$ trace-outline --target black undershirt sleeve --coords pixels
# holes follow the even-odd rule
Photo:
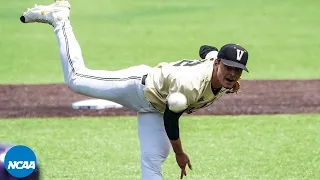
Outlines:
[[[164,124],[167,135],[170,140],[175,140],[179,139],[179,119],[180,117],[183,113],[183,111],[178,113],[176,113],[172,111],[168,108],[168,105],[166,105],[166,107],[163,118],[164,118]]]

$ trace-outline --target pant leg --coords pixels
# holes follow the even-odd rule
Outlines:
[[[161,180],[163,179],[161,166],[168,156],[171,148],[171,145],[166,133],[163,121],[163,113],[138,113],[138,132],[140,144],[141,160],[140,158],[141,166],[141,172],[142,180]]]
[[[149,71],[151,67],[144,65],[136,66],[116,71],[97,70],[93,70],[86,68],[83,58],[80,46],[73,32],[70,22],[69,20],[58,25],[54,30],[58,41],[60,57],[61,62],[64,75],[65,82],[71,90],[77,93],[96,98],[108,100],[118,103],[133,110],[138,111],[142,109],[150,108],[150,106],[145,99],[143,92],[143,86],[141,83],[141,77]]]

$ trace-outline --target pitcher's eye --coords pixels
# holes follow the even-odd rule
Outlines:
[[[230,66],[226,66],[227,69],[231,71],[234,70],[232,71],[238,72],[238,73],[242,71],[242,69],[240,68]]]
[[[240,68],[235,68],[233,69],[237,72],[241,72],[243,70]]]
[[[226,66],[228,70],[232,70],[233,68],[234,67],[228,66]]]

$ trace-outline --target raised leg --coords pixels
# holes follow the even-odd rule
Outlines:
[[[57,38],[61,63],[65,82],[71,90],[77,93],[96,98],[113,101],[138,112],[143,112],[152,110],[149,102],[144,98],[144,87],[141,83],[141,78],[152,68],[145,65],[136,66],[116,71],[98,70],[93,70],[89,69],[85,66],[80,46],[73,31],[69,18],[71,6],[68,1],[57,0],[53,4],[45,6],[40,5],[30,9],[21,16],[20,20],[25,23],[44,23],[52,25]]]

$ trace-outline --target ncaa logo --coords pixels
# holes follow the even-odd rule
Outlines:
[[[10,174],[15,177],[19,178],[23,178],[28,176],[34,172],[35,171],[37,162],[35,153],[28,147],[26,146],[21,145],[17,145],[10,148],[6,153],[4,157],[4,163],[5,167],[9,174]]]

